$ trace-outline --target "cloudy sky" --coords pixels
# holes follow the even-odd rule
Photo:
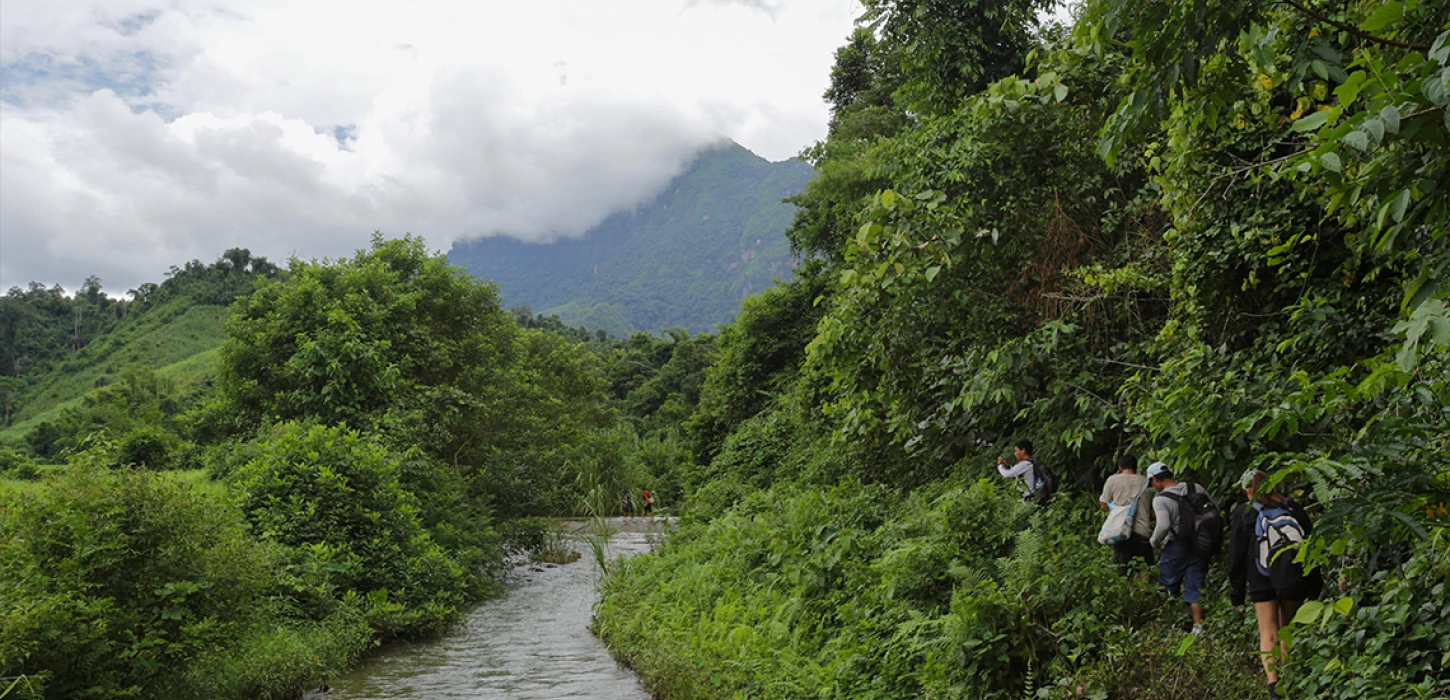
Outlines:
[[[363,3],[334,0],[106,0],[5,0],[0,6],[0,290],[34,280],[73,287],[94,273],[113,297],[194,257],[211,262],[226,248],[240,246],[271,258],[340,256],[366,245],[370,231],[417,233],[443,251],[456,239],[500,232],[531,239],[576,235],[614,211],[651,197],[702,147],[725,136],[772,160],[786,159],[824,135],[828,112],[822,100],[834,49],[846,39],[859,8],[855,0],[496,0]]]

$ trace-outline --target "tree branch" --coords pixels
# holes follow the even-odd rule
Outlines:
[[[1429,51],[1430,45],[1412,44],[1370,34],[1351,25],[1331,19],[1306,7],[1295,0],[1279,0],[1295,8],[1314,19],[1366,40],[1382,44],[1403,48],[1421,51]]]

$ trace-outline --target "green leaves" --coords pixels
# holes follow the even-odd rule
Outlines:
[[[1304,132],[1316,130],[1325,125],[1330,117],[1330,112],[1327,110],[1319,111],[1295,121],[1291,127],[1293,131],[1300,132]]]
[[[1361,29],[1370,32],[1376,32],[1392,24],[1399,22],[1403,16],[1405,8],[1403,3],[1396,0],[1391,0],[1380,5],[1371,16],[1360,25]]]

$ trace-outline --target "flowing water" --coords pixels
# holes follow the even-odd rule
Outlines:
[[[330,691],[311,694],[313,700],[390,700],[398,698],[432,699],[511,700],[569,698],[594,698],[602,700],[648,700],[649,695],[632,671],[618,664],[588,628],[597,594],[598,570],[587,542],[571,538],[570,543],[583,555],[579,561],[564,565],[530,564],[515,570],[507,594],[476,607],[458,628],[440,637],[381,649],[344,677],[332,683]],[[626,522],[612,521],[618,530],[609,541],[610,557],[648,551],[651,539],[660,537],[661,524],[632,519]]]

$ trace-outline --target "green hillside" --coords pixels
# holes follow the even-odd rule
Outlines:
[[[213,376],[217,352],[225,336],[226,304],[254,288],[256,275],[274,276],[278,269],[262,258],[252,258],[246,250],[235,249],[210,266],[194,260],[183,268],[175,268],[162,284],[147,283],[130,292],[128,300],[110,298],[100,291],[98,279],[70,298],[58,289],[32,283],[29,290],[13,289],[3,298],[0,313],[0,360],[13,371],[2,388],[8,403],[8,425],[0,425],[0,442],[17,443],[38,425],[57,419],[106,387],[115,385],[127,370],[150,370],[178,395],[186,395]]]
[[[560,240],[549,244],[526,243],[504,236],[456,243],[448,258],[479,277],[499,283],[507,303],[558,314],[567,325],[601,328],[620,337],[635,329],[654,331],[677,326],[703,332],[734,317],[744,296],[766,289],[775,278],[790,277],[792,263],[789,244],[783,233],[792,220],[796,208],[780,200],[799,192],[815,173],[810,166],[796,159],[773,164],[736,144],[731,143],[706,151],[651,202],[612,216],[577,239]]]
[[[224,338],[223,324],[226,314],[225,307],[209,305],[189,306],[190,299],[178,299],[140,318],[134,323],[125,324],[89,345],[73,358],[63,362],[55,372],[50,373],[28,393],[28,399],[12,419],[18,422],[26,420],[74,401],[90,390],[112,384],[124,368],[134,365],[160,370],[218,348]]]

